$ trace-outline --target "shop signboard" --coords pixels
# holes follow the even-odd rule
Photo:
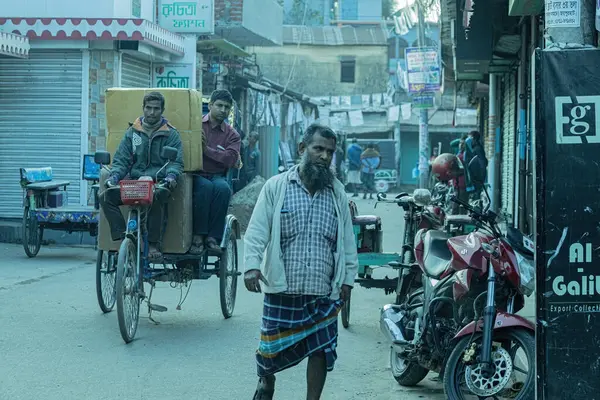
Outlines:
[[[595,78],[600,59],[600,50],[539,51],[535,53],[532,80],[535,86],[533,93],[535,116],[534,132],[536,169],[535,175],[537,201],[536,210],[537,353],[537,399],[559,399],[586,400],[597,398],[600,391],[600,242],[600,164],[597,159],[600,152],[600,79]]]

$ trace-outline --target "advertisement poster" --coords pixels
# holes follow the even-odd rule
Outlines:
[[[538,399],[557,399],[586,400],[599,398],[600,388],[600,230],[600,164],[597,159],[600,152],[600,80],[597,76],[597,67],[600,63],[600,51],[575,50],[556,52],[545,52],[537,50],[535,60],[535,110],[536,210],[536,259],[537,307]]]
[[[408,89],[409,93],[434,92],[440,90],[440,63],[438,51],[435,47],[413,47],[405,49],[405,55],[407,71]]]
[[[545,28],[580,27],[580,6],[581,2],[576,0],[561,1],[555,0],[545,0]]]

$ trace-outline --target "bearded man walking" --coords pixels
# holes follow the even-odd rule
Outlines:
[[[348,201],[343,184],[335,178],[329,167],[336,148],[336,135],[330,128],[316,123],[308,127],[299,146],[301,162],[286,172],[270,178],[265,184],[260,194],[245,235],[245,286],[251,293],[265,291],[260,341],[256,356],[259,381],[253,400],[271,400],[275,389],[275,374],[298,364],[307,357],[307,400],[320,400],[328,371],[332,371],[337,357],[336,351],[338,331],[337,316],[345,300],[349,299],[358,266],[357,253]]]

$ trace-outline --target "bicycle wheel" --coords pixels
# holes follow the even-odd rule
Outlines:
[[[118,320],[121,335],[125,343],[130,343],[134,338],[137,330],[139,319],[139,314],[141,299],[140,294],[142,282],[141,283],[138,267],[138,260],[139,256],[136,245],[131,238],[125,238],[120,247],[118,255],[116,287],[117,285],[116,296]]]
[[[98,250],[97,254],[96,277],[96,292],[99,306],[103,313],[111,312],[116,302],[116,266],[117,262],[116,257],[116,253]]]
[[[39,224],[35,215],[30,215],[30,207],[25,207],[23,215],[22,230],[22,241],[24,250],[27,256],[31,258],[35,257],[39,251],[41,246],[43,234],[43,228]]]
[[[219,263],[220,295],[220,301],[222,313],[225,319],[230,318],[233,314],[236,298],[237,289],[238,259],[237,239],[235,233],[232,231],[226,245],[227,246],[220,258]]]

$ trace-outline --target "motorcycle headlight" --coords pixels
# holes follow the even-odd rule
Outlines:
[[[532,294],[535,288],[535,270],[534,261],[525,257],[516,251],[515,253],[517,261],[517,267],[520,277],[520,289],[524,295],[529,296]]]

